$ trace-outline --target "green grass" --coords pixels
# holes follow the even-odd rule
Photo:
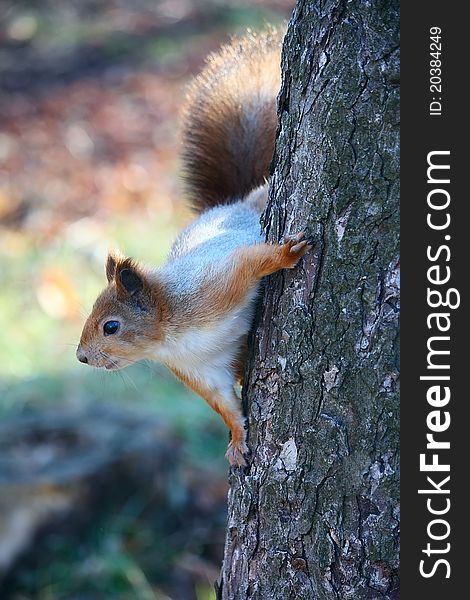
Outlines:
[[[171,600],[155,581],[166,581],[168,568],[178,557],[178,549],[165,543],[164,536],[168,516],[160,515],[144,518],[142,512],[145,499],[134,496],[116,513],[94,515],[93,528],[87,528],[73,545],[65,536],[49,536],[45,549],[50,557],[46,562],[43,557],[19,572],[12,586],[15,590],[8,598],[12,600],[30,598],[37,600],[80,600],[85,598],[93,600]],[[215,600],[214,588],[209,583],[199,583],[195,591],[197,600]]]

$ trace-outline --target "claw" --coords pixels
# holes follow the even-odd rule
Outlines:
[[[284,243],[292,243],[299,242],[304,239],[305,233],[303,231],[296,234],[288,235],[284,237],[283,242]]]
[[[305,239],[305,232],[303,231],[296,234],[286,236],[282,245],[286,262],[283,266],[283,268],[294,268],[300,259],[306,252],[312,248],[312,245],[309,239]]]
[[[307,251],[311,247],[308,242],[309,241],[304,240],[299,243],[295,245],[290,248],[290,253],[296,254],[297,253],[301,251],[305,246],[309,245],[309,248],[307,248]]]
[[[248,452],[248,446],[244,443],[239,445],[235,445],[231,442],[230,442],[227,449],[226,455],[225,455],[231,467],[243,467],[247,466],[245,456]]]

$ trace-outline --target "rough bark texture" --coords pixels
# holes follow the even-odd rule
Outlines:
[[[279,102],[280,123],[269,204],[265,218],[268,239],[275,240],[304,228],[314,234],[319,243],[295,271],[276,274],[268,282],[253,339],[253,353],[245,392],[249,425],[250,466],[245,473],[231,473],[227,537],[219,596],[225,600],[350,599],[398,598],[398,303],[399,299],[398,210],[398,104],[399,98],[398,1],[319,1],[299,0],[289,26],[283,52],[283,82]]]

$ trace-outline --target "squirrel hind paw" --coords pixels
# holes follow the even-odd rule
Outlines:
[[[247,466],[246,455],[249,453],[248,448],[245,442],[235,444],[231,441],[229,444],[225,455],[231,467],[238,468],[245,467]]]

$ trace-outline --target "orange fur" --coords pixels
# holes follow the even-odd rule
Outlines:
[[[93,366],[110,369],[121,368],[147,357],[147,352],[149,345],[164,338],[171,310],[165,291],[158,281],[150,276],[143,268],[130,258],[126,258],[117,251],[107,256],[106,271],[109,283],[96,300],[91,313],[84,326],[79,345],[79,352],[86,353],[88,362]],[[120,275],[124,269],[131,270],[142,283],[142,287],[137,294],[131,294],[123,286],[120,280]],[[103,337],[103,326],[105,322],[118,317],[122,325],[123,333],[119,336]]]
[[[230,399],[226,398],[220,393],[208,387],[201,381],[190,378],[182,372],[175,368],[170,367],[170,369],[175,375],[179,379],[193,391],[204,399],[222,418],[224,422],[231,432],[231,439],[226,454],[227,458],[232,466],[245,466],[246,462],[244,457],[248,450],[245,440],[245,434],[244,419],[239,400],[232,390]]]
[[[197,321],[201,325],[210,323],[219,318],[235,307],[239,306],[252,288],[256,286],[260,279],[279,270],[293,268],[299,260],[312,246],[303,240],[304,234],[300,233],[287,239],[284,244],[276,244],[262,243],[240,248],[234,252],[224,271],[224,276],[215,281],[209,282],[191,309],[191,322]]]

